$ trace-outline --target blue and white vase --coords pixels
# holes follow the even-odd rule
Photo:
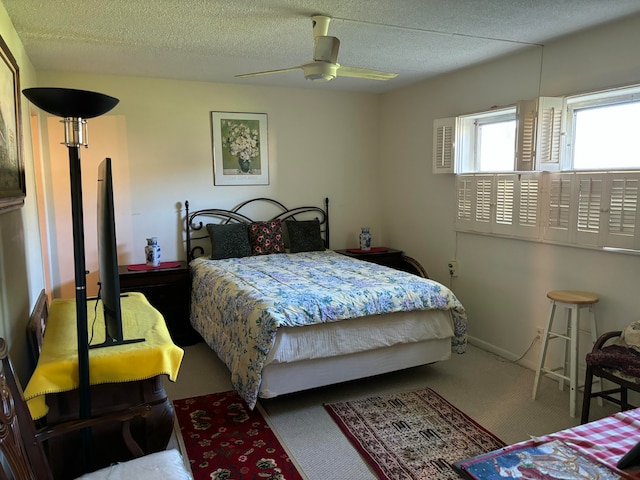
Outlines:
[[[151,237],[147,239],[147,245],[145,246],[146,266],[157,267],[160,265],[161,251],[160,247],[157,242],[157,237]]]
[[[371,242],[372,238],[369,227],[362,227],[361,232],[359,236],[360,248],[360,250],[365,251],[367,251],[371,249]]]

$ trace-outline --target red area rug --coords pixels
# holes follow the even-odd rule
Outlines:
[[[388,480],[419,479],[440,480],[459,479],[452,466],[454,462],[495,450],[504,446],[503,442],[444,399],[430,388],[419,391],[387,395],[325,405],[328,412],[352,443],[381,479]]]
[[[257,408],[252,411],[247,408],[246,403],[232,391],[173,401],[193,475],[195,480],[249,479],[280,480],[303,480],[301,476],[271,429]]]

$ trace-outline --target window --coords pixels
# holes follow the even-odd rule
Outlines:
[[[632,87],[567,98],[567,142],[563,170],[605,170],[636,169],[640,168],[640,138],[638,134],[640,127],[640,87]]]
[[[450,170],[457,172],[457,203],[455,225],[457,230],[584,247],[619,249],[640,252],[640,120],[640,86],[565,98],[542,97],[534,100],[518,102],[515,107],[448,119],[449,128],[446,139],[453,146],[447,151],[454,161],[449,164]]]
[[[478,172],[515,171],[516,108],[514,107],[458,117],[458,123],[460,131],[457,173]]]

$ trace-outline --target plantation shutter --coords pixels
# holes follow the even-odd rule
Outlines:
[[[432,162],[433,160],[432,170],[434,174],[449,173],[454,173],[455,162],[456,116],[451,118],[439,119],[434,120],[433,129],[433,151]]]
[[[493,232],[507,236],[519,238],[537,238],[539,234],[539,209],[538,204],[540,196],[540,181],[539,174],[504,174],[496,175],[496,204],[495,222]]]
[[[548,176],[547,215],[546,226],[544,232],[544,240],[568,243],[574,232],[572,228],[571,219],[571,206],[574,174],[569,173],[567,174],[552,174]]]
[[[456,180],[457,202],[455,225],[456,229],[463,231],[468,231],[482,233],[487,233],[491,232],[492,220],[493,215],[492,210],[493,175],[480,175],[471,174],[467,175],[457,175]]]
[[[640,249],[640,237],[637,233],[640,223],[640,215],[638,207],[638,200],[640,181],[640,173],[610,173],[610,189],[608,210],[608,217],[603,246],[631,249]]]
[[[516,112],[516,170],[521,171],[544,170],[555,170],[559,169],[561,147],[562,117],[564,109],[564,102],[563,98],[547,97],[541,97],[537,99],[518,101]]]
[[[516,171],[530,171],[534,169],[537,115],[537,101],[535,100],[525,100],[517,102],[516,117]]]
[[[456,179],[457,205],[457,210],[455,222],[456,228],[462,230],[472,230],[473,220],[473,197],[475,178],[471,175],[458,175]]]
[[[560,163],[560,154],[562,146],[561,136],[563,125],[563,113],[565,110],[565,102],[563,98],[547,97],[540,97],[538,108],[538,127],[537,150],[537,169],[544,170],[558,170]]]
[[[580,244],[592,246],[598,246],[603,242],[600,238],[602,231],[606,229],[602,223],[607,220],[602,218],[604,211],[603,198],[606,178],[606,174],[599,174],[576,174],[578,192],[575,241],[579,242]]]

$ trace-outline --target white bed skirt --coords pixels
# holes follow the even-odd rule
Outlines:
[[[272,398],[280,395],[372,376],[436,362],[450,358],[451,352],[451,338],[428,340],[415,343],[403,344],[345,355],[301,361],[292,363],[276,363],[267,365],[263,370],[263,375],[259,396],[263,398]]]
[[[451,355],[452,319],[449,311],[439,310],[412,312],[398,312],[390,315],[379,315],[303,327],[291,327],[279,329],[274,347],[270,353],[263,369],[259,397],[270,398],[289,393],[395,371],[448,359]]]

